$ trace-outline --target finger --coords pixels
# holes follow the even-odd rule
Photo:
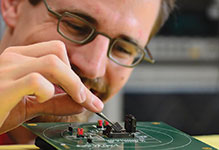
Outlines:
[[[16,98],[15,97],[19,98],[24,96],[25,95],[34,95],[37,97],[37,101],[41,103],[42,103],[48,100],[54,96],[55,91],[54,87],[51,82],[50,82],[40,74],[38,73],[33,72],[33,73],[28,74],[25,76],[15,81],[13,91],[11,92],[15,93],[12,95],[12,98]]]
[[[24,100],[23,102],[23,98],[10,112],[9,114],[2,125],[2,127],[0,127],[0,134],[1,134],[13,129],[13,128],[17,127],[22,124],[25,120],[26,112],[25,106],[26,104]]]
[[[7,112],[3,112],[4,111],[0,112],[0,129],[1,129],[2,126],[3,124],[9,115],[10,112],[8,110]],[[0,132],[1,135],[1,132]],[[2,131],[0,130],[0,131]],[[0,107],[1,108],[1,107]]]
[[[35,95],[37,100],[41,103],[51,98],[54,94],[54,86],[47,80],[41,75],[37,73],[31,73],[24,77],[15,81],[8,82],[8,84],[7,85],[3,85],[5,83],[2,83],[2,88],[1,86],[2,89],[0,93],[1,100],[0,101],[1,102],[0,109],[0,126],[1,126],[10,113],[10,112],[22,99],[24,95],[34,94]]]
[[[64,93],[56,95],[49,100],[44,103],[36,103],[36,101],[34,97],[29,97],[27,101],[27,108],[31,108],[32,109],[27,109],[27,116],[31,118],[33,116],[30,114],[41,114],[39,115],[45,114],[63,116],[77,114],[78,114],[84,111],[84,107],[72,100],[70,96],[68,94]],[[35,112],[32,112],[33,111]]]
[[[53,55],[49,55],[38,58],[39,59],[34,59],[28,63],[22,64],[24,65],[19,65],[15,71],[19,76],[17,77],[24,76],[29,73],[32,72],[37,72],[41,74],[48,80],[54,83],[59,85],[71,96],[73,100],[85,107],[89,110],[94,112],[98,112],[102,110],[103,108],[103,104],[99,98],[98,98],[84,86],[79,77],[58,58],[57,56]],[[22,70],[18,68],[23,68]]]
[[[23,55],[31,57],[41,57],[49,54],[53,54],[59,57],[66,65],[70,67],[70,63],[67,55],[67,51],[64,43],[60,41],[56,40],[52,41],[46,42],[43,42],[31,45],[26,46],[22,46],[12,47],[6,49],[3,54],[7,52],[12,52]]]
[[[81,105],[88,109],[89,110],[93,112],[101,112],[103,110],[104,106],[103,102],[88,89],[85,87],[84,87],[86,95],[86,99]]]

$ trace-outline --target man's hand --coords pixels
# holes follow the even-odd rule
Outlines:
[[[31,119],[42,114],[65,115],[70,115],[82,112],[84,108],[94,112],[100,112],[103,108],[103,103],[85,87],[78,76],[71,69],[64,43],[57,41],[51,41],[27,46],[9,47],[0,56],[0,134],[16,127],[27,120]],[[55,95],[55,85],[61,86],[68,94],[64,93]]]

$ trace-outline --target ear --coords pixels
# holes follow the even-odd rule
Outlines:
[[[7,25],[7,26],[12,28],[15,27],[15,26],[17,22],[18,16],[18,12],[17,10],[19,9],[17,9],[21,0],[1,0],[1,4],[2,16],[3,17],[5,22]]]

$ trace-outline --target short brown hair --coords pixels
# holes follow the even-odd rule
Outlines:
[[[157,33],[167,20],[170,14],[173,10],[175,7],[175,1],[177,0],[162,0],[162,3],[158,18],[157,19],[154,26],[153,27],[151,34],[149,38],[150,39]]]
[[[161,16],[163,19],[163,23],[166,21],[169,16],[169,15],[175,7],[175,1],[177,0],[163,0],[162,2],[161,11],[161,15],[163,16]]]

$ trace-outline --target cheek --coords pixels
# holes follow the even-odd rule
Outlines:
[[[111,92],[114,94],[118,92],[125,84],[130,76],[131,73],[133,69],[121,67],[120,66],[113,68],[109,69],[110,73],[108,74],[110,75],[109,80]]]
[[[23,36],[23,38],[19,38],[23,40],[23,44],[26,45],[35,43],[48,41],[53,40],[59,40],[64,41],[64,38],[58,34],[57,29],[56,31],[56,26],[52,24],[51,25],[49,24],[43,24],[45,25],[37,26],[36,26],[27,32],[26,36]]]
[[[143,38],[144,34],[143,35],[143,30],[139,29],[138,32],[138,38],[141,39]],[[146,35],[146,34],[145,33],[145,35]]]

